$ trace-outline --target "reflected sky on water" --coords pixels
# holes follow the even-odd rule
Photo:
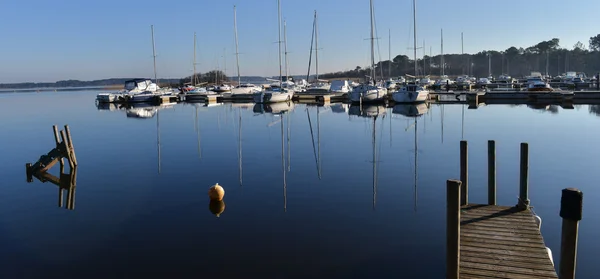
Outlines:
[[[337,104],[322,106],[288,103],[268,105],[242,104],[179,104],[160,106],[94,105],[95,92],[59,92],[51,93],[0,93],[0,127],[3,131],[1,164],[0,237],[2,261],[1,278],[47,278],[61,275],[70,278],[102,278],[120,276],[185,276],[217,277],[336,278],[443,277],[445,262],[445,180],[459,177],[459,140],[469,140],[470,201],[484,203],[487,199],[487,139],[497,140],[498,204],[516,205],[518,192],[519,142],[530,143],[530,198],[536,212],[543,218],[542,232],[558,263],[560,240],[560,189],[578,186],[584,193],[584,215],[580,230],[577,278],[593,278],[600,270],[594,261],[600,254],[597,236],[600,192],[594,184],[598,180],[600,119],[596,106],[577,105],[571,110],[559,106],[491,105],[470,109],[463,105],[377,106],[360,107]],[[27,184],[24,165],[53,148],[52,127],[69,124],[79,163],[72,211],[59,206],[59,186],[36,179]],[[217,182],[226,189],[223,203],[209,203],[206,190]],[[61,179],[57,166],[50,173]]]

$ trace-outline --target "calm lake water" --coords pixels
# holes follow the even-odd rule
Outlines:
[[[595,107],[577,106],[573,109],[495,105],[472,109],[459,105],[384,108],[366,107],[362,118],[359,108],[336,105],[322,107],[281,104],[270,107],[225,104],[211,107],[189,104],[127,110],[109,106],[99,110],[94,102],[96,92],[18,93],[0,94],[1,163],[0,228],[0,278],[130,278],[142,276],[216,278],[443,278],[445,273],[445,180],[459,177],[459,140],[469,140],[470,201],[484,203],[487,199],[487,139],[497,140],[498,204],[517,204],[520,142],[530,143],[530,200],[543,220],[542,233],[558,264],[561,220],[559,214],[561,188],[577,187],[584,192],[584,216],[580,226],[577,278],[598,278],[600,243],[597,238],[600,227],[600,191],[595,183],[600,180],[600,118]],[[34,162],[53,147],[52,124],[70,126],[78,161],[74,210],[58,207],[58,187],[48,182],[26,182],[25,163]],[[217,182],[226,189],[224,204],[209,206],[207,189]],[[418,109],[425,114],[417,118],[407,117]],[[58,165],[50,171],[58,177]],[[213,213],[224,209],[218,218]]]

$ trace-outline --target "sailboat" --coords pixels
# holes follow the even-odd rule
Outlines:
[[[280,4],[281,0],[277,0],[278,12],[278,49],[279,77],[279,88],[272,88],[267,91],[260,92],[253,94],[254,102],[259,103],[271,103],[278,102],[291,101],[294,94],[294,91],[288,88],[282,88],[282,71],[281,42],[281,6]]]
[[[315,9],[314,14],[313,27],[313,34],[315,50],[315,80],[313,83],[309,84],[307,90],[306,88],[306,93],[327,93],[330,89],[330,84],[319,79],[319,62],[318,49],[319,51],[318,42],[318,19],[317,12]],[[310,48],[312,49],[312,44]],[[311,54],[312,56],[312,50]]]
[[[236,64],[238,81],[238,85],[234,88],[230,88],[230,93],[232,98],[249,97],[253,94],[262,91],[262,88],[257,86],[253,84],[242,84],[241,79],[239,61],[239,46],[238,39],[237,24],[236,7],[235,4],[233,8],[234,12],[234,28],[236,56]]]
[[[394,102],[401,103],[416,103],[428,101],[427,100],[429,92],[425,87],[419,84],[419,82],[415,82],[414,84],[408,84],[404,86],[399,90],[392,93],[392,98]],[[417,54],[417,40],[416,17],[416,0],[413,0],[413,19],[414,47],[414,65],[415,79],[417,80],[418,75]]]
[[[196,73],[196,51],[197,47],[196,32],[194,32],[194,48],[193,73],[191,81],[191,86],[187,89],[182,90],[185,94],[185,100],[189,102],[201,101],[205,101],[206,95],[213,94],[217,92],[209,91],[203,86],[198,86],[197,78]]]
[[[374,17],[373,0],[370,0],[370,9],[371,39],[370,37],[371,45],[371,74],[368,81],[355,87],[350,94],[350,100],[355,103],[361,102],[371,102],[384,101],[385,97],[386,97],[388,92],[386,88],[382,86],[376,84],[375,58],[374,45],[375,36],[374,25]]]

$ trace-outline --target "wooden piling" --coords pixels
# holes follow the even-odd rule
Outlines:
[[[455,180],[447,180],[447,220],[446,234],[447,238],[446,245],[446,279],[459,279],[460,253],[460,212],[461,204],[460,206],[461,198],[461,181]]]
[[[30,163],[26,163],[26,181],[29,183],[33,182],[33,177],[31,167],[32,169],[32,164]]]
[[[562,190],[561,200],[560,215],[563,219],[562,223],[561,244],[559,274],[559,278],[564,279],[575,279],[577,249],[578,233],[579,222],[582,218],[582,207],[583,193],[577,189],[573,188],[567,188]]]
[[[60,140],[59,135],[58,127],[55,125],[53,125],[53,131],[55,140],[56,148],[59,149],[61,144]],[[60,163],[62,164],[64,163],[63,158],[60,158]]]
[[[75,166],[73,161],[71,157],[70,156],[71,151],[67,141],[67,137],[65,131],[63,130],[60,131],[60,135],[62,142],[62,147],[65,148],[61,150],[63,153],[63,157],[67,157],[68,159],[69,165],[72,170]]]
[[[468,145],[467,141],[462,140],[460,143],[460,171],[461,189],[460,193],[461,197],[460,205],[466,205],[468,202]]]
[[[496,205],[496,155],[495,140],[488,140],[488,205]]]
[[[520,185],[518,207],[522,209],[528,209],[530,204],[530,200],[528,198],[528,176],[529,162],[528,143],[521,143],[520,156]]]
[[[73,161],[73,165],[76,166],[78,165],[74,150],[74,148],[71,136],[70,130],[68,125],[65,125],[64,128],[65,128],[66,136],[66,140],[67,140],[66,144],[68,145],[69,155],[69,160],[71,160]]]

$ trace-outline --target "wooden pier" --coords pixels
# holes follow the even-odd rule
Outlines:
[[[517,206],[496,206],[496,141],[488,141],[488,199],[487,204],[468,203],[468,146],[466,141],[460,141],[460,180],[447,180],[447,206],[446,279],[469,278],[489,278],[518,279],[531,278],[535,279],[550,278],[558,278],[550,249],[546,247],[540,231],[541,219],[531,208],[528,196],[529,148],[527,143],[521,143],[519,196]],[[583,194],[578,189],[568,188],[562,191],[560,215],[563,219],[559,269],[560,279],[575,279],[578,225],[581,218]]]

